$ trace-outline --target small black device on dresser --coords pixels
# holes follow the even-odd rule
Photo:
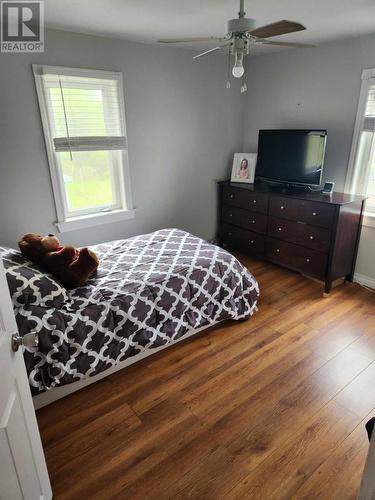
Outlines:
[[[330,293],[332,282],[339,278],[344,278],[352,282],[354,272],[365,199],[360,196],[334,192],[328,197],[320,192],[295,192],[279,193],[263,182],[252,184],[233,183],[227,181],[219,183],[220,191],[220,214],[219,237],[222,244],[302,273],[325,282],[325,293]]]
[[[322,194],[328,195],[332,195],[334,191],[334,182],[325,182],[322,192]]]

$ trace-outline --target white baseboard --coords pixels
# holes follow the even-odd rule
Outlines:
[[[354,278],[354,282],[356,282],[362,285],[375,289],[375,278],[372,278],[361,274],[355,273]]]

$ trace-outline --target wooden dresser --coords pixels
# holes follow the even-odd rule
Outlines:
[[[252,185],[248,184],[232,183],[228,181],[219,183],[220,211],[219,239],[220,243],[302,273],[325,282],[325,293],[330,293],[332,282],[341,277],[351,281],[353,277],[360,234],[365,199],[363,197],[334,192],[331,196],[315,192],[284,193],[273,189],[262,183]]]

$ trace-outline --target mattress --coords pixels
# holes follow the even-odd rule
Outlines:
[[[99,269],[84,286],[65,292],[64,299],[54,306],[49,303],[19,303],[15,308],[16,319],[21,336],[33,330],[39,333],[39,346],[37,351],[25,350],[24,355],[30,384],[33,394],[93,376],[143,351],[171,343],[187,334],[190,330],[212,325],[223,320],[246,320],[255,312],[259,293],[259,287],[253,275],[232,255],[223,249],[179,229],[164,229],[152,233],[122,240],[105,243],[91,247],[98,255],[100,262]]]

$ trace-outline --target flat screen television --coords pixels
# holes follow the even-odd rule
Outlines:
[[[289,185],[319,186],[321,183],[324,161],[327,132],[326,130],[282,129],[278,130],[259,130],[258,153],[256,171],[256,177]]]

